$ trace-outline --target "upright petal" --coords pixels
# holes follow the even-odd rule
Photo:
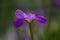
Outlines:
[[[16,17],[19,18],[24,18],[26,15],[24,12],[18,9],[16,11]]]
[[[38,16],[35,18],[38,22],[42,23],[46,23],[47,21],[47,19],[43,16]]]
[[[25,19],[15,18],[17,19],[13,20],[13,25],[16,29],[17,28],[22,25],[22,24],[24,20]]]
[[[44,15],[44,9],[40,8],[39,8],[33,12],[37,15]]]
[[[26,19],[29,23],[30,22],[34,19],[35,19],[35,14],[30,13],[28,14],[27,15]]]

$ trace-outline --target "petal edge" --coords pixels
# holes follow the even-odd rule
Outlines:
[[[17,28],[22,25],[23,21],[23,19],[15,18],[17,19],[13,20],[13,23],[12,21],[14,28]]]
[[[47,19],[43,16],[38,16],[37,15],[36,20],[41,23],[46,23],[47,21]]]

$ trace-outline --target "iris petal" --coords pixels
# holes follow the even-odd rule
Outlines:
[[[18,9],[16,11],[16,17],[19,18],[24,18],[26,15],[24,12]]]
[[[35,19],[35,14],[29,13],[30,14],[25,14],[27,15],[26,19],[29,23],[30,22],[34,19]]]
[[[24,20],[19,18],[15,18],[17,19],[13,20],[13,25],[16,29],[17,28],[22,25],[22,24]]]
[[[43,16],[38,16],[37,15],[36,20],[41,23],[46,23],[47,21],[47,19]]]

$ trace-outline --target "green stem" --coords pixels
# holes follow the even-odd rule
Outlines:
[[[17,29],[15,29],[15,31],[17,35],[17,40],[22,40],[20,39],[19,30]]]
[[[31,38],[31,40],[33,40],[33,34],[32,25],[33,24],[29,23],[30,32]]]

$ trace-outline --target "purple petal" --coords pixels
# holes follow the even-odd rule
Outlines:
[[[16,11],[16,17],[19,18],[24,18],[26,15],[24,12],[18,9]]]
[[[13,25],[16,29],[17,28],[22,25],[22,24],[24,20],[25,19],[15,18],[17,19],[13,20]]]
[[[47,19],[43,16],[38,16],[37,15],[36,20],[41,23],[46,23],[47,21]]]
[[[26,19],[29,23],[30,22],[34,19],[35,19],[35,14],[29,13],[30,14],[25,14],[27,15]]]

